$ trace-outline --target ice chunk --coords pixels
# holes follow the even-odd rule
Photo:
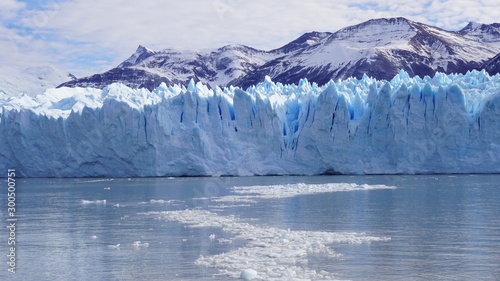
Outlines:
[[[120,247],[121,244],[117,244],[115,245],[109,245],[106,247],[113,249],[118,249],[119,251]]]
[[[132,244],[132,246],[136,249],[140,249],[140,247],[149,247],[149,243],[145,242],[147,243],[141,243],[141,241],[134,241]]]
[[[240,279],[249,280],[254,280],[258,278],[258,276],[257,271],[256,271],[252,269],[246,269],[242,271],[240,275]]]
[[[83,205],[93,204],[106,205],[107,200],[83,200],[81,201]]]

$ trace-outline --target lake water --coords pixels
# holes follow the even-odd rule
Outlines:
[[[17,190],[16,275],[7,272],[7,228],[0,232],[0,252],[3,258],[0,280],[236,280],[244,269],[252,269],[264,280],[429,280],[500,280],[500,175],[428,175],[422,176],[342,176],[286,177],[195,178],[86,179],[18,179]],[[4,181],[0,205],[3,224],[7,222],[6,185]]]

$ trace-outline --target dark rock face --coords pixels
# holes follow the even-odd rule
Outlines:
[[[133,88],[146,88],[151,90],[155,88],[163,82],[169,84],[171,83],[169,79],[160,75],[152,74],[144,70],[127,68],[116,68],[101,74],[97,74],[63,83],[63,84],[58,87],[82,87],[103,88],[110,84],[119,82],[127,85]]]
[[[500,73],[500,53],[498,54],[490,60],[485,63],[481,68],[484,68],[490,75],[494,75]]]
[[[376,19],[342,29],[334,33],[324,32],[313,32],[307,33],[282,47],[271,51],[263,51],[240,45],[230,45],[208,52],[168,49],[156,52],[140,46],[132,56],[117,67],[106,72],[62,83],[59,87],[89,87],[102,88],[117,81],[134,88],[147,88],[151,90],[163,82],[169,84],[176,83],[187,85],[191,79],[205,83],[212,87],[233,85],[245,88],[263,81],[266,76],[270,76],[274,81],[288,84],[297,83],[303,78],[322,85],[330,80],[345,79],[349,77],[361,78],[364,74],[379,79],[390,79],[402,69],[412,75],[431,76],[437,71],[447,73],[464,73],[471,70],[485,68],[491,73],[498,73],[498,53],[500,53],[500,24],[496,23],[488,25],[484,24],[470,23],[460,31],[454,32],[401,18]]]

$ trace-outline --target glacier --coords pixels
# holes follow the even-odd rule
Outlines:
[[[465,74],[449,74],[437,73],[432,77],[412,77],[402,71],[390,81],[373,79],[365,75],[362,79],[351,78],[319,86],[304,79],[297,84],[274,83],[268,76],[264,81],[245,90],[235,87],[212,89],[203,84],[191,81],[188,86],[162,84],[152,91],[145,89],[132,89],[122,84],[113,84],[103,89],[83,88],[65,88],[51,89],[35,97],[24,95],[13,97],[0,94],[0,170],[15,169],[23,177],[135,177],[158,176],[225,176],[346,174],[489,173],[500,173],[500,74],[492,76],[484,71],[472,71]]]

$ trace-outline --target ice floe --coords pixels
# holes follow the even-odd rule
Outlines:
[[[86,205],[91,204],[96,204],[100,205],[98,204],[106,205],[107,201],[105,200],[81,200],[82,204]]]
[[[234,216],[224,216],[205,210],[182,210],[145,213],[157,218],[181,223],[193,228],[210,227],[220,228],[225,232],[235,234],[233,238],[227,240],[231,242],[236,240],[246,242],[243,246],[230,251],[210,256],[201,256],[194,262],[198,265],[216,268],[221,275],[248,280],[258,279],[263,280],[336,280],[335,274],[327,271],[317,271],[307,267],[309,255],[322,255],[326,258],[335,258],[339,256],[330,246],[335,243],[368,243],[376,241],[389,241],[390,237],[378,237],[368,236],[363,233],[344,233],[313,231],[299,231],[287,230],[261,225],[251,224]]]
[[[260,199],[283,198],[293,197],[299,195],[307,195],[319,193],[339,192],[348,191],[362,191],[384,189],[396,189],[396,186],[380,185],[375,185],[348,183],[328,183],[316,184],[294,183],[296,184],[274,185],[244,186],[237,186],[232,188],[233,192],[237,194],[228,196],[214,198],[211,200],[215,202],[244,203],[255,203]]]

